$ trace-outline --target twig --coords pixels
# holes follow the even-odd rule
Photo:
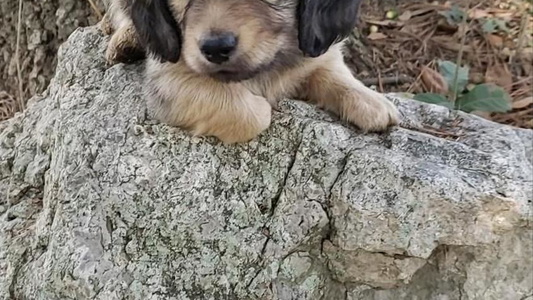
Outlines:
[[[521,53],[523,50],[524,45],[524,41],[526,37],[526,35],[528,24],[529,18],[529,14],[524,12],[522,15],[521,19],[520,28],[517,46],[516,51],[516,56],[513,56],[513,58],[511,63],[513,66],[515,62],[515,58],[517,57],[522,58]],[[522,4],[522,9],[526,9],[524,4]]]
[[[422,76],[422,72],[420,71],[418,75],[414,81],[412,82],[407,91],[409,94],[414,88],[416,83],[420,80]],[[424,66],[428,67],[426,68],[431,68],[431,67],[434,63],[434,59]]]
[[[415,80],[413,78],[405,75],[400,75],[396,76],[387,77],[379,78],[371,78],[363,79],[361,80],[363,84],[368,85],[376,85],[380,83],[380,80],[382,85],[389,85],[398,84],[411,83]]]
[[[465,45],[466,41],[466,37],[469,30],[468,29],[468,12],[472,0],[469,0],[467,3],[466,11],[463,19],[461,24],[463,27],[464,32],[462,34],[460,46],[456,63],[456,67],[454,77],[452,89],[450,97],[450,102],[455,103],[457,99],[457,92],[458,94],[457,87],[459,70],[461,67],[462,59]],[[461,29],[461,26],[459,26],[459,29]]]
[[[381,73],[378,68],[378,84],[380,92],[382,93],[384,92],[382,79],[381,77]]]
[[[447,131],[443,131],[431,128],[425,127],[416,127],[411,125],[403,124],[399,126],[401,127],[410,130],[416,131],[434,136],[441,137],[441,138],[445,137],[449,137],[458,138],[464,137],[464,134],[460,133],[456,133]]]
[[[93,0],[87,0],[89,3],[93,11],[94,11],[100,21],[103,17],[103,15],[102,14],[96,5]]]
[[[18,13],[17,29],[16,42],[16,47],[15,54],[16,58],[15,63],[16,61],[18,91],[19,95],[18,99],[19,103],[20,111],[22,111],[25,109],[24,96],[22,76],[20,61],[20,41],[21,31],[22,17],[22,13],[23,1],[19,0]]]

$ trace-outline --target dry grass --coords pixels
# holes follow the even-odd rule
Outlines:
[[[17,82],[18,86],[18,107],[21,111],[25,109],[25,97],[23,87],[23,81],[21,68],[20,57],[20,44],[22,17],[23,0],[19,0],[18,3],[17,25],[16,40],[16,55],[15,53],[16,61]]]
[[[3,91],[0,91],[0,122],[8,119],[12,117],[17,112],[19,107],[17,101],[14,97]]]
[[[93,0],[87,0],[92,10],[95,14],[99,21],[100,20],[103,18],[103,14],[102,13],[96,4]]]

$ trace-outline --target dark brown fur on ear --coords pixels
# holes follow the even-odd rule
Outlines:
[[[172,13],[169,6],[168,0],[130,0],[128,4],[131,5],[131,18],[135,27],[142,45],[148,52],[161,61],[178,62],[181,50],[181,30]]]
[[[348,36],[351,31],[355,28],[357,15],[361,0],[299,0],[297,12],[298,22],[298,30],[299,46],[306,56],[316,57],[325,53],[332,44],[341,40]]]

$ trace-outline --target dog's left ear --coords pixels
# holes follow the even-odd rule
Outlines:
[[[299,47],[304,54],[312,57],[316,57],[322,55],[328,50],[330,46],[348,36],[355,27],[357,20],[357,14],[362,0],[299,0],[297,11]]]
[[[180,28],[173,16],[169,6],[168,0],[130,0],[131,6],[131,17],[142,45],[151,53],[162,62],[169,61],[174,63],[178,61],[181,53],[181,40],[182,38]]]

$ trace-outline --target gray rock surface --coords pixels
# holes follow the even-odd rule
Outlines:
[[[284,101],[269,130],[250,143],[226,147],[213,138],[192,138],[181,130],[148,120],[141,87],[142,64],[105,67],[103,56],[106,39],[94,28],[78,29],[60,49],[57,72],[44,96],[32,99],[28,111],[0,124],[0,295],[6,299],[353,299],[525,299],[533,294],[533,253],[531,221],[533,132],[495,124],[470,115],[451,113],[444,108],[391,97],[400,109],[405,123],[385,134],[361,134],[357,129],[301,101]]]

